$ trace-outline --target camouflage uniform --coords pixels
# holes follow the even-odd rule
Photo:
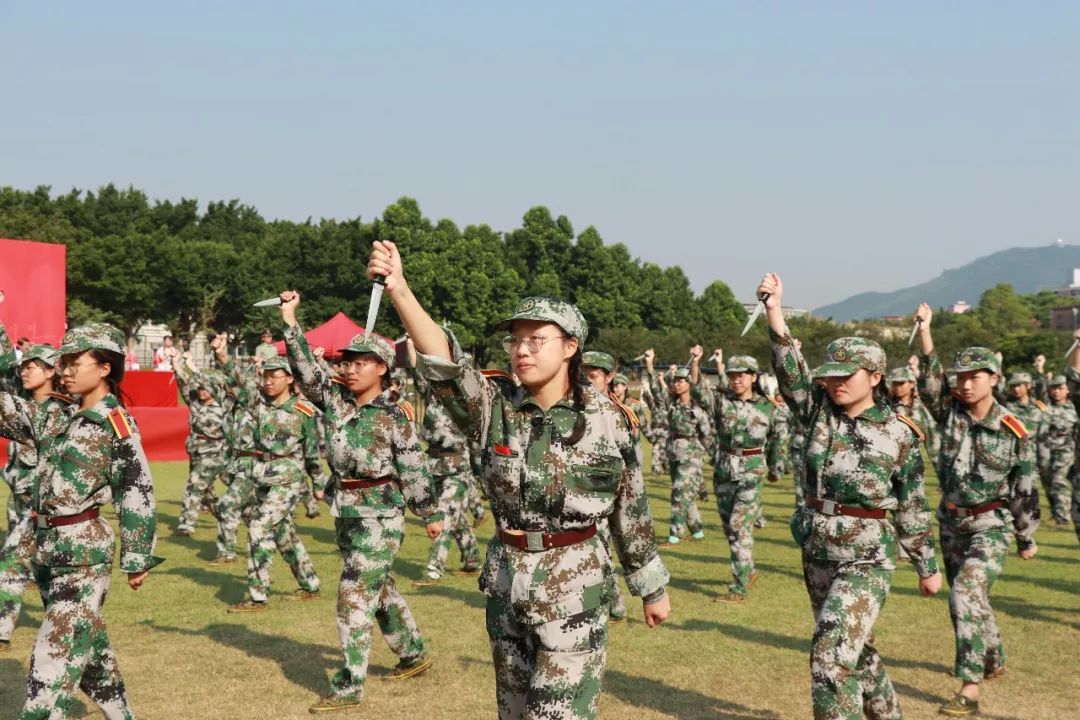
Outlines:
[[[253,401],[260,394],[252,365],[248,371],[231,361],[226,366],[225,381],[228,387],[227,413],[224,427],[227,443],[227,488],[215,507],[218,527],[216,542],[219,561],[229,561],[237,558],[237,543],[238,531],[241,521],[248,525],[256,503],[253,469],[256,451],[255,440],[255,418],[252,412]]]
[[[652,447],[650,474],[657,475],[665,475],[669,474],[667,448],[669,431],[666,411],[661,409],[661,402],[666,409],[667,390],[663,390],[657,393],[652,392],[651,382],[642,382],[642,397],[649,409],[650,421],[645,437],[649,440]]]
[[[1025,426],[996,402],[981,420],[972,419],[964,402],[953,399],[942,381],[942,367],[936,355],[924,356],[919,381],[920,394],[941,428],[942,448],[939,466],[943,496],[938,510],[943,558],[950,587],[950,613],[956,636],[955,675],[965,682],[979,683],[987,675],[1004,666],[1005,652],[989,600],[990,586],[1000,574],[1014,530],[1020,551],[1034,546],[1034,533],[1039,523],[1039,515],[1035,447]],[[989,349],[976,347],[958,352],[950,372],[1001,371],[997,359]],[[1000,502],[1000,506],[987,510],[982,506]]]
[[[1051,403],[1045,413],[1046,436],[1044,442],[1037,444],[1037,461],[1039,473],[1054,520],[1059,524],[1068,524],[1070,498],[1070,479],[1076,459],[1076,449],[1080,436],[1080,422],[1074,402],[1080,402],[1080,398],[1072,402],[1067,398],[1059,403]],[[1059,375],[1050,380],[1050,387],[1067,385],[1066,377]]]
[[[925,438],[924,445],[930,458],[935,461],[940,453],[940,437],[936,422],[924,403],[919,398],[917,388],[917,379],[913,370],[909,367],[893,368],[888,375],[888,383],[909,382],[913,384],[913,393],[910,406],[896,401],[892,402],[893,411],[911,419],[918,425]]]
[[[791,428],[791,433],[789,447],[789,454],[792,462],[794,493],[795,491],[796,510],[800,510],[805,506],[806,488],[806,462],[804,454],[807,441],[807,429],[795,414],[791,412],[791,417],[789,421]]]
[[[754,391],[749,399],[741,400],[728,389],[725,381],[710,392],[703,392],[695,385],[694,395],[708,410],[716,430],[716,453],[714,457],[713,486],[719,513],[729,545],[732,576],[729,592],[737,596],[746,596],[754,573],[752,526],[761,511],[761,487],[766,475],[778,477],[779,439],[777,428],[779,411],[774,401]],[[726,359],[724,371],[725,379],[728,373],[759,373],[758,363],[753,357],[736,355]]]
[[[885,352],[875,343],[859,338],[842,338],[828,345],[825,364],[811,372],[791,336],[770,331],[774,368],[782,394],[796,418],[808,428],[806,457],[808,497],[807,506],[797,511],[791,522],[792,534],[802,548],[804,576],[816,621],[811,653],[812,697],[814,718],[901,718],[899,703],[873,643],[872,628],[888,594],[896,562],[898,542],[907,551],[920,578],[937,573],[928,506],[924,493],[923,464],[917,432],[882,400],[851,419],[811,378],[851,375],[862,367],[874,371],[885,371]],[[883,511],[893,512],[891,523]]]
[[[1078,540],[1080,540],[1080,465],[1074,465],[1070,478],[1072,485],[1070,512],[1070,518],[1073,524]],[[1069,366],[1066,370],[1066,377],[1072,401],[1080,414],[1080,373]]]
[[[256,450],[252,472],[255,489],[255,507],[249,526],[248,586],[251,602],[266,603],[270,587],[270,569],[275,547],[288,564],[302,591],[313,594],[319,591],[320,583],[305,547],[297,534],[292,515],[299,498],[302,485],[306,482],[305,473],[311,476],[315,489],[321,491],[326,487],[327,479],[319,463],[318,440],[314,408],[293,395],[277,406],[260,395],[251,398],[249,406],[254,418],[254,442]],[[285,370],[291,373],[288,362],[282,357],[263,362],[262,371]]]
[[[452,540],[456,542],[460,552],[463,570],[478,570],[480,565],[479,552],[475,536],[466,514],[466,505],[470,485],[475,484],[472,474],[467,441],[452,420],[444,406],[434,397],[429,383],[412,368],[409,369],[417,389],[425,402],[425,411],[419,436],[427,445],[428,468],[436,489],[439,510],[444,516],[443,532],[432,544],[427,567],[429,579],[443,576]]]
[[[600,538],[588,534],[602,516],[608,518],[614,547],[625,571],[625,581],[632,595],[644,597],[647,603],[661,600],[669,577],[657,552],[646,491],[626,418],[615,404],[589,386],[578,386],[545,412],[530,396],[526,387],[516,387],[507,379],[485,378],[451,340],[452,361],[421,354],[417,364],[464,433],[484,445],[483,482],[491,494],[492,510],[499,532],[490,543],[480,587],[487,597],[487,630],[491,642],[500,718],[595,718],[606,656],[608,610],[615,578],[610,555]],[[588,331],[584,319],[574,306],[549,298],[526,298],[511,319],[497,326],[504,330],[516,319],[554,322],[582,343]],[[545,533],[581,533],[586,539],[568,544],[551,542],[545,551]]]
[[[176,530],[187,535],[193,532],[201,506],[206,502],[216,502],[213,487],[216,480],[224,474],[227,466],[227,447],[225,431],[227,409],[221,401],[221,386],[212,380],[210,375],[193,371],[181,357],[173,366],[180,394],[189,407],[189,433],[186,443],[186,448],[190,461],[189,475],[183,495],[181,512]],[[198,392],[202,388],[210,392],[211,398],[204,402],[199,399]]]
[[[323,410],[332,431],[326,446],[336,485],[331,506],[337,542],[343,561],[337,604],[337,625],[345,662],[331,680],[332,697],[362,699],[372,638],[373,620],[377,620],[388,644],[400,660],[400,667],[410,667],[426,658],[426,645],[404,599],[398,591],[391,571],[393,562],[404,538],[404,509],[406,505],[429,524],[443,519],[413,424],[402,408],[385,392],[361,407],[343,384],[335,381],[325,368],[315,363],[300,326],[285,328],[285,339],[290,363],[304,393]],[[357,335],[343,352],[375,355],[390,368],[395,354],[388,342],[376,335]],[[368,484],[364,487],[352,487],[352,483]]]
[[[649,373],[649,380],[656,403],[657,415],[662,415],[669,432],[666,451],[672,483],[671,492],[671,513],[668,542],[674,544],[688,531],[695,536],[703,534],[703,525],[696,501],[698,486],[702,482],[705,450],[711,436],[711,427],[708,414],[702,407],[692,401],[684,405],[656,383],[655,374]],[[688,370],[677,370],[676,374],[682,373],[684,377],[689,377]]]
[[[10,528],[0,553],[0,643],[10,642],[21,610],[23,594],[32,577],[32,564],[35,548],[35,530],[31,514],[31,500],[35,473],[38,468],[38,447],[33,444],[20,444],[13,442],[9,445],[9,454],[13,462],[9,464],[12,498],[17,500],[18,517]],[[41,403],[19,397],[14,401],[31,420],[34,426],[33,436],[37,438],[50,438],[59,434],[68,423],[75,410],[74,399],[57,393],[50,393]],[[34,359],[54,368],[59,356],[55,349],[44,345],[34,345],[23,354],[22,364]],[[5,346],[6,336],[0,323],[0,350]]]
[[[0,395],[0,435],[37,447],[40,456],[31,499],[36,519],[34,569],[46,609],[31,658],[26,701],[19,720],[37,720],[70,713],[77,687],[87,694],[110,720],[132,717],[101,609],[109,586],[115,550],[115,539],[111,524],[98,515],[100,505],[114,503],[119,520],[121,548],[120,567],[126,573],[141,573],[163,562],[153,555],[156,523],[153,484],[135,425],[114,395],[108,393],[92,407],[72,415],[55,436],[45,437],[27,405],[6,392]],[[97,323],[73,329],[66,334],[59,352],[72,354],[96,348],[123,354],[124,334],[109,325]],[[60,518],[74,523],[54,524]]]

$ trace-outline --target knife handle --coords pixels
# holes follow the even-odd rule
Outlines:
[[[377,275],[372,282],[385,286],[386,281],[385,276],[381,275]]]
[[[762,303],[763,305],[771,296],[771,294],[767,293],[761,293],[758,297],[758,301]]]

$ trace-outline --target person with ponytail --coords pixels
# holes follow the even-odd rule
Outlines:
[[[549,297],[528,297],[495,329],[509,331],[502,341],[520,388],[504,372],[480,370],[462,351],[452,334],[435,323],[410,290],[396,245],[377,240],[368,267],[368,278],[380,277],[418,353],[418,371],[430,381],[463,432],[482,446],[482,485],[489,489],[497,533],[490,544],[479,585],[486,597],[486,623],[494,667],[499,718],[596,718],[606,658],[608,613],[615,573],[609,553],[597,535],[597,522],[606,516],[630,592],[643,598],[643,616],[649,628],[666,620],[671,608],[665,589],[670,577],[658,554],[644,482],[632,440],[629,419],[612,401],[582,381],[582,347],[588,334],[587,322],[575,305]]]
[[[163,559],[154,555],[156,522],[153,482],[135,423],[122,405],[118,389],[124,373],[124,334],[110,324],[94,323],[68,331],[60,348],[60,374],[65,394],[79,399],[75,413],[63,415],[53,428],[43,427],[30,404],[10,393],[0,393],[0,435],[37,448],[38,466],[33,475],[31,508],[34,536],[33,570],[46,610],[33,648],[26,701],[19,720],[29,720],[73,713],[76,690],[84,692],[109,720],[133,717],[102,613],[116,551],[114,530],[100,513],[101,505],[114,504],[120,527],[120,565],[132,590],[138,590],[149,574]]]

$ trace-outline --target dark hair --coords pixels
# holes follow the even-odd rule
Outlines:
[[[124,375],[125,363],[123,355],[116,352],[94,348],[88,351],[89,355],[97,362],[110,364],[110,371],[105,379],[111,393],[116,396],[121,406],[126,406],[124,395],[120,386]]]
[[[59,392],[61,388],[61,377],[60,373],[55,365],[51,366],[39,359],[31,359],[22,362],[23,366],[28,363],[35,363],[44,370],[53,370],[54,372],[51,382],[53,392]]]

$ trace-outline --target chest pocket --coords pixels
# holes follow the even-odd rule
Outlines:
[[[1011,467],[1012,463],[1011,443],[1008,438],[1003,438],[979,429],[974,439],[975,455],[979,464],[985,467],[998,472],[1005,472]]]
[[[617,490],[622,473],[623,463],[621,459],[612,457],[600,464],[582,464],[572,465],[564,481],[568,489],[575,492],[594,496],[613,497]]]

